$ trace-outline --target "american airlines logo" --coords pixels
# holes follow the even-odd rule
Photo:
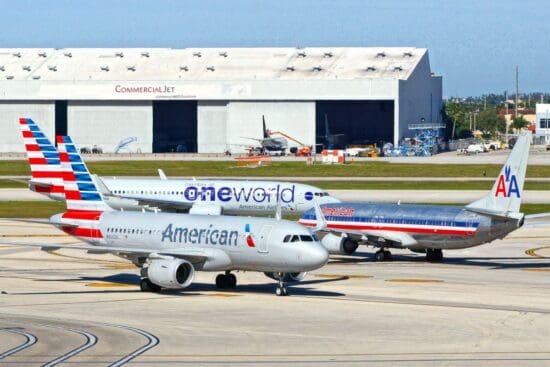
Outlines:
[[[517,176],[511,173],[511,167],[507,165],[504,170],[504,176],[502,173],[499,177],[497,181],[497,185],[495,193],[495,197],[499,197],[501,195],[504,197],[511,197],[513,193],[518,198],[520,198],[520,192],[516,177]]]
[[[241,202],[272,203],[293,203],[295,199],[295,185],[285,188],[281,188],[281,184],[271,188],[255,187],[246,188],[224,187],[217,188],[212,186],[188,186],[183,193],[185,199],[190,202],[199,201],[214,201],[218,200],[224,202],[234,201]]]
[[[175,87],[166,85],[158,86],[133,86],[115,85],[115,92],[118,93],[127,94],[138,93],[142,94],[163,93],[172,93],[175,91]]]
[[[341,207],[339,208],[322,208],[322,211],[324,215],[329,216],[337,216],[352,217],[355,213],[355,209],[353,208],[349,208]]]
[[[162,236],[161,241],[163,242],[197,244],[212,245],[233,246],[237,246],[237,240],[239,237],[239,232],[234,230],[215,229],[211,223],[208,228],[202,229],[182,227],[177,227],[170,223],[162,232]]]

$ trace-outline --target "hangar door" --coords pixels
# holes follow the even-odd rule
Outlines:
[[[104,153],[136,153],[140,152],[147,153],[151,152],[151,123],[152,117],[150,101],[69,101],[67,107],[67,131],[78,148],[87,148],[92,149],[94,146],[101,149]],[[61,121],[60,128],[64,128]]]
[[[170,152],[197,152],[197,101],[155,101],[153,104],[153,153]]]
[[[316,143],[330,149],[344,148],[352,144],[356,144],[360,145],[387,142],[393,142],[394,134],[394,100],[380,100],[378,101],[318,101],[316,104]]]

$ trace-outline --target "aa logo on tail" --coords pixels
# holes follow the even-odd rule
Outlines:
[[[505,166],[504,173],[500,175],[497,181],[497,186],[495,194],[495,198],[502,194],[503,197],[511,197],[514,193],[517,198],[520,198],[520,192],[516,177],[517,176],[511,173],[511,166]]]

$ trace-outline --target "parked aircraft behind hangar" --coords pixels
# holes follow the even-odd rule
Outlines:
[[[163,213],[115,211],[105,203],[87,168],[69,137],[58,137],[60,168],[67,208],[66,212],[52,216],[49,222],[90,245],[76,245],[21,243],[8,243],[12,245],[20,245],[50,249],[68,248],[84,250],[96,253],[112,253],[128,259],[141,268],[142,277],[140,286],[142,291],[158,291],[162,288],[181,289],[191,285],[196,270],[222,272],[216,279],[216,285],[220,288],[235,288],[237,277],[230,271],[239,270],[264,272],[268,277],[278,280],[277,295],[287,295],[286,280],[302,280],[306,272],[321,267],[328,261],[328,252],[308,229],[295,222],[280,219],[280,210],[277,219],[231,216],[213,216]],[[33,132],[32,125],[23,125],[23,131]]]
[[[313,206],[314,198],[319,204],[340,202],[320,189],[310,185],[295,183],[271,181],[219,180],[169,180],[162,174],[160,179],[144,179],[104,178],[96,180],[100,190],[109,206],[115,209],[138,210],[145,208],[158,208],[164,211],[188,211],[193,214],[206,214],[259,215],[272,214],[279,203],[283,213],[302,214]],[[20,118],[20,124],[31,169],[32,178],[29,183],[30,190],[44,194],[55,200],[65,200],[58,151],[32,119]]]
[[[524,214],[520,212],[521,197],[523,189],[529,150],[529,138],[524,135],[519,138],[498,176],[490,193],[486,196],[464,207],[432,205],[382,204],[368,204],[351,202],[322,205],[324,235],[322,242],[331,253],[348,254],[354,253],[359,244],[371,245],[380,248],[375,255],[376,260],[387,260],[391,258],[390,248],[405,248],[417,252],[425,253],[428,261],[440,261],[444,258],[442,250],[458,249],[481,245],[504,237],[509,233],[521,227],[524,222]],[[310,210],[299,221],[306,226],[315,226],[317,222],[317,214]]]

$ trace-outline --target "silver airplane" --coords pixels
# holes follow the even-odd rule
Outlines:
[[[295,222],[280,219],[281,213],[279,209],[276,218],[259,218],[140,212],[115,211],[106,204],[86,166],[69,137],[58,137],[59,153],[63,174],[67,211],[50,217],[50,222],[89,245],[78,245],[10,243],[47,249],[67,248],[84,250],[94,253],[111,253],[130,260],[141,269],[141,291],[159,291],[163,288],[176,289],[186,288],[193,282],[195,271],[225,272],[216,277],[216,286],[220,288],[235,288],[237,281],[235,275],[231,272],[236,270],[264,272],[268,277],[278,280],[277,295],[287,295],[286,282],[290,280],[302,280],[306,272],[323,266],[328,261],[328,252],[308,229]]]
[[[331,254],[351,254],[355,252],[359,244],[370,245],[381,249],[375,253],[375,260],[391,260],[390,248],[405,248],[415,252],[425,253],[427,261],[443,261],[443,250],[460,249],[481,245],[504,237],[509,233],[521,227],[524,222],[524,214],[520,212],[520,207],[529,150],[529,138],[524,135],[519,138],[496,180],[490,193],[484,197],[463,207],[434,205],[380,204],[369,204],[348,202],[322,205],[321,218],[317,212],[310,210],[298,221],[306,226],[316,226],[318,217],[323,224],[318,226],[325,234],[321,241]]]
[[[134,210],[152,210],[156,208],[168,212],[189,212],[190,214],[271,215],[279,204],[284,214],[302,214],[313,206],[314,199],[320,204],[339,201],[318,188],[307,184],[263,180],[259,181],[213,179],[188,179],[184,180],[178,179],[169,180],[163,172],[159,170],[160,179],[95,178],[98,187],[108,205],[115,209]],[[52,199],[61,201],[65,200],[61,167],[57,150],[32,119],[20,118],[20,126],[29,161],[32,178],[28,184],[31,190],[42,194]]]

